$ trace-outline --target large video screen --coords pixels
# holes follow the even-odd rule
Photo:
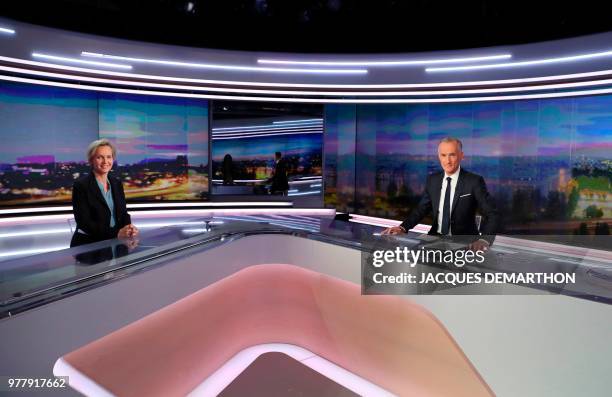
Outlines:
[[[461,166],[483,176],[502,216],[504,232],[508,234],[548,235],[553,234],[608,234],[612,216],[612,96],[593,96],[589,97],[460,104],[388,105],[330,106],[326,113],[334,116],[326,119],[327,129],[348,130],[344,136],[352,140],[350,131],[354,131],[356,152],[354,182],[339,178],[325,182],[334,190],[325,196],[326,203],[353,208],[359,213],[390,218],[403,219],[418,202],[424,190],[427,174],[441,170],[437,157],[437,145],[440,139],[450,135],[462,140],[466,156]],[[348,167],[327,162],[340,157],[337,145],[351,145],[338,137],[336,146],[326,145],[326,169],[341,170]],[[352,182],[355,190],[353,198],[336,192],[349,191]]]
[[[117,162],[112,171],[122,178],[128,200],[189,200],[204,198],[208,192],[208,101],[188,99],[101,93],[72,89],[3,82],[0,88],[0,206],[39,205],[70,202],[73,180],[91,171],[85,157],[88,144],[99,138],[108,138],[116,144],[118,151]]]
[[[215,101],[213,105],[212,144],[212,152],[213,194],[269,194],[270,179],[275,169],[275,153],[279,151],[286,165],[289,187],[288,196],[322,196],[322,183],[323,105],[275,104]]]

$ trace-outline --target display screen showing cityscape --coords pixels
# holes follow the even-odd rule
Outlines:
[[[3,142],[0,146],[0,205],[7,206],[35,204],[70,203],[72,186],[75,179],[90,171],[85,152],[89,143],[98,138],[108,138],[117,146],[118,154],[113,172],[122,179],[128,200],[191,200],[206,197],[208,190],[208,101],[177,98],[100,93],[24,84],[0,83],[0,136]]]
[[[463,104],[397,105],[334,105],[326,107],[325,186],[325,203],[340,210],[353,211],[363,214],[399,219],[403,219],[420,200],[428,174],[440,170],[437,154],[437,143],[444,137],[453,136],[462,140],[466,157],[461,166],[483,176],[503,218],[503,233],[540,235],[565,234],[609,234],[612,211],[612,96],[591,96],[593,97]]]
[[[220,134],[228,130],[220,130],[218,134],[213,128],[212,147],[213,173],[215,181],[222,182],[223,178],[223,160],[228,153],[232,158],[234,179],[237,184],[243,181],[265,180],[271,177],[274,166],[274,160],[275,152],[281,152],[288,166],[288,176],[291,180],[297,177],[322,176],[322,168],[323,123],[321,119],[308,125],[298,121],[293,123],[289,121],[279,124],[272,120],[256,120],[249,123],[242,122],[235,132]],[[254,133],[254,126],[262,126],[262,130],[258,129]]]

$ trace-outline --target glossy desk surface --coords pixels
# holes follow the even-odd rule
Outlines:
[[[151,227],[143,229],[137,241],[108,240],[89,245],[67,249],[0,262],[0,318],[21,312],[67,296],[129,276],[147,269],[151,260],[184,250],[207,250],[251,235],[289,235],[355,249],[366,254],[376,250],[405,246],[412,249],[433,243],[431,237],[412,232],[396,237],[380,237],[382,227],[338,220],[331,216],[288,215],[232,215],[180,219],[170,226]],[[612,253],[608,251],[583,250],[585,256],[569,255],[561,249],[551,249],[549,244],[546,249],[534,248],[533,242],[528,242],[522,248],[519,239],[509,239],[519,243],[508,248],[508,238],[499,237],[487,256],[488,261],[478,267],[466,266],[463,271],[546,272],[574,272],[577,276],[576,284],[562,288],[551,288],[553,292],[612,304]]]

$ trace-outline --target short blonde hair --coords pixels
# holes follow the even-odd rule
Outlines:
[[[456,143],[461,151],[462,151],[462,142],[458,138],[452,137],[446,137],[441,140],[440,140],[439,144],[444,143]]]
[[[87,152],[87,159],[90,164],[96,152],[99,147],[106,146],[110,147],[112,151],[113,159],[116,159],[116,149],[114,145],[107,139],[103,138],[105,139],[101,139],[93,141],[88,147]]]

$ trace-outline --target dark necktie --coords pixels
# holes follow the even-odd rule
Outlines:
[[[442,235],[448,235],[450,228],[450,214],[451,210],[450,205],[451,183],[451,178],[447,176],[447,185],[444,198],[443,209],[442,223],[441,232]]]

